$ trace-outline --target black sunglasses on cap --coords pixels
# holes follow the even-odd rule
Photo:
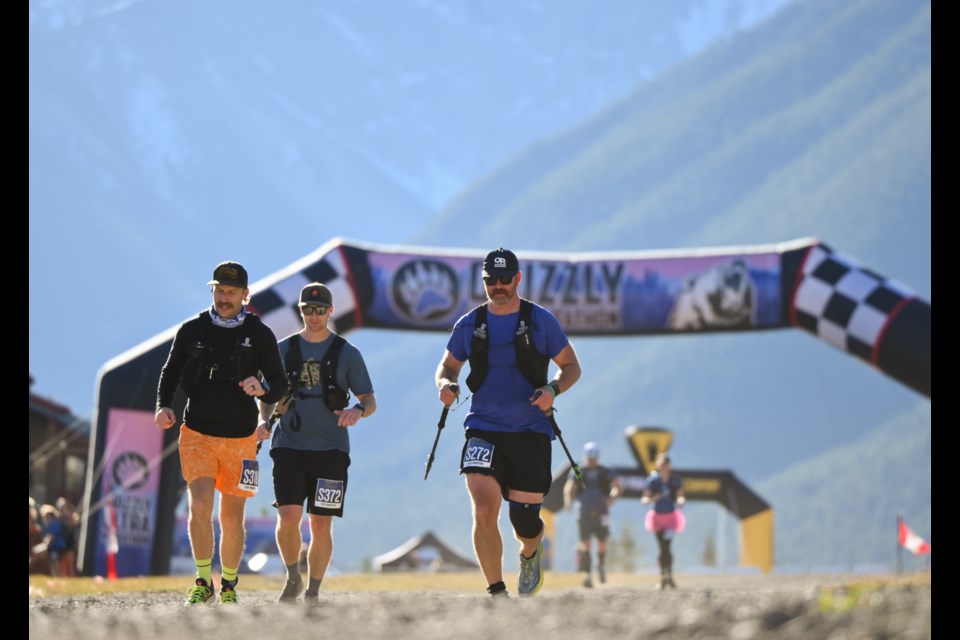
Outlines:
[[[305,305],[300,307],[304,315],[311,315],[315,313],[320,316],[328,314],[329,307],[313,305]]]
[[[499,276],[486,276],[482,278],[485,284],[489,286],[495,285],[498,281],[504,285],[508,285],[513,281],[514,277],[513,275],[503,275]]]

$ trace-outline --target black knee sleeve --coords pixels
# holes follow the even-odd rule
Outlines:
[[[511,500],[509,503],[509,510],[510,520],[514,530],[519,537],[527,539],[532,539],[537,537],[543,529],[543,523],[540,517],[541,504],[536,504],[520,503]]]

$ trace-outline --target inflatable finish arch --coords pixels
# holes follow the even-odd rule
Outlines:
[[[524,274],[520,294],[553,310],[571,336],[615,336],[770,330],[796,327],[809,332],[930,398],[931,306],[904,285],[883,277],[813,238],[767,245],[670,251],[566,253],[516,251]],[[176,505],[182,485],[175,430],[158,431],[153,424],[156,384],[178,324],[106,363],[100,371],[83,510],[79,561],[82,575],[104,575],[108,536],[116,535],[120,547],[115,556],[118,576],[168,574]],[[334,239],[309,255],[251,286],[251,307],[281,337],[300,329],[296,305],[301,287],[312,280],[327,283],[338,302],[332,326],[340,334],[365,327],[418,331],[447,331],[459,316],[485,299],[479,273],[485,251],[371,245]],[[181,413],[185,399],[179,393],[174,408]],[[110,511],[116,518],[100,517]]]

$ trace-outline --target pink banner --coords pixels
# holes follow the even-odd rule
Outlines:
[[[114,509],[116,521],[115,535],[118,545],[116,556],[116,569],[118,577],[150,575],[150,566],[156,520],[157,497],[163,453],[163,432],[155,426],[153,413],[148,411],[115,408],[110,410],[107,423],[101,482],[101,494],[104,506],[109,500]],[[107,543],[112,533],[106,518],[101,517],[95,557],[95,575],[105,575],[107,568]]]

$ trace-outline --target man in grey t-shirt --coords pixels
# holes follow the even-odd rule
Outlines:
[[[305,587],[304,600],[308,604],[317,602],[319,588],[332,556],[333,542],[332,525],[334,516],[342,518],[347,484],[347,469],[350,463],[350,445],[348,429],[375,412],[377,407],[372,384],[362,356],[356,347],[330,330],[328,324],[334,308],[331,291],[322,283],[310,283],[302,289],[298,304],[304,328],[279,342],[279,348],[290,383],[289,395],[276,404],[261,404],[257,437],[262,441],[271,436],[274,412],[280,414],[271,442],[270,454],[273,460],[273,480],[278,512],[277,543],[287,571],[287,580],[278,602],[295,602]],[[300,528],[305,500],[309,516],[311,536],[307,554],[308,580],[306,586],[298,568],[302,542]],[[350,392],[357,397],[357,403],[348,408]]]

